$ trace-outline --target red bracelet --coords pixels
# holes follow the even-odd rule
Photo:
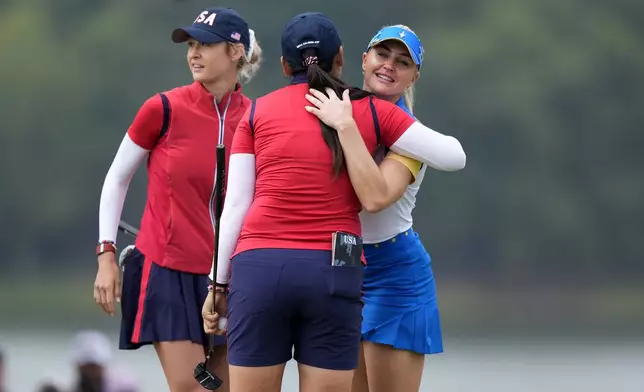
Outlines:
[[[109,252],[116,253],[117,251],[115,244],[113,241],[101,241],[103,242],[99,242],[96,246],[96,253],[98,257],[104,253]]]

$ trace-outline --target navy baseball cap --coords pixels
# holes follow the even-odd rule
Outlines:
[[[175,29],[172,33],[172,40],[176,43],[184,42],[191,38],[203,44],[211,44],[226,41],[234,43],[242,43],[248,51],[250,43],[250,37],[248,24],[239,13],[230,8],[215,7],[206,9],[199,14],[191,26]]]
[[[403,43],[409,51],[410,56],[419,69],[421,68],[424,57],[424,50],[421,41],[415,33],[407,29],[397,26],[388,26],[381,29],[371,40],[368,45],[367,50],[387,40],[395,40]]]
[[[283,58],[296,70],[302,68],[302,52],[308,48],[313,48],[317,49],[317,53],[318,61],[321,66],[325,65],[330,66],[334,57],[338,54],[340,46],[342,45],[340,37],[336,28],[331,20],[325,14],[317,12],[307,12],[295,16],[286,24],[283,30],[281,42]]]

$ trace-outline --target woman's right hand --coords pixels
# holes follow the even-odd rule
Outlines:
[[[330,127],[339,131],[346,128],[354,126],[357,128],[353,116],[353,109],[349,94],[349,90],[345,90],[340,97],[330,88],[326,88],[326,94],[316,89],[309,89],[309,94],[304,95],[312,106],[305,106],[305,110],[315,115],[323,122]]]
[[[116,255],[112,252],[106,252],[98,256],[98,270],[94,286],[94,298],[96,302],[104,311],[112,316],[115,314],[114,305],[115,301],[120,303],[121,291],[120,273],[118,265],[116,261]]]

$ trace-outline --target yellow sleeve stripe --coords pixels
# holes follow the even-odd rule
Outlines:
[[[412,175],[415,182],[416,177],[419,172],[421,168],[421,162],[420,162],[408,157],[402,156],[390,150],[385,157],[386,158],[394,159],[401,163],[408,168]]]

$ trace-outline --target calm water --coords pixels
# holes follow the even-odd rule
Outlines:
[[[506,392],[557,392],[561,391],[606,392],[644,392],[644,341],[631,342],[583,341],[576,342],[538,341],[517,340],[513,341],[455,341],[447,340],[445,355],[427,357],[422,391],[459,392],[475,391]],[[8,333],[0,331],[0,345],[4,348],[7,358],[7,372],[9,392],[32,392],[43,379],[50,379],[66,385],[72,377],[72,370],[69,364],[68,343],[72,335],[47,333],[35,334]],[[162,372],[152,349],[148,348],[133,352],[117,352],[115,364],[119,367],[127,368],[138,378],[143,392],[168,391]],[[282,391],[297,391],[297,376],[295,363],[288,363]],[[34,378],[33,368],[41,369],[40,378]],[[115,343],[117,336],[110,336]]]

